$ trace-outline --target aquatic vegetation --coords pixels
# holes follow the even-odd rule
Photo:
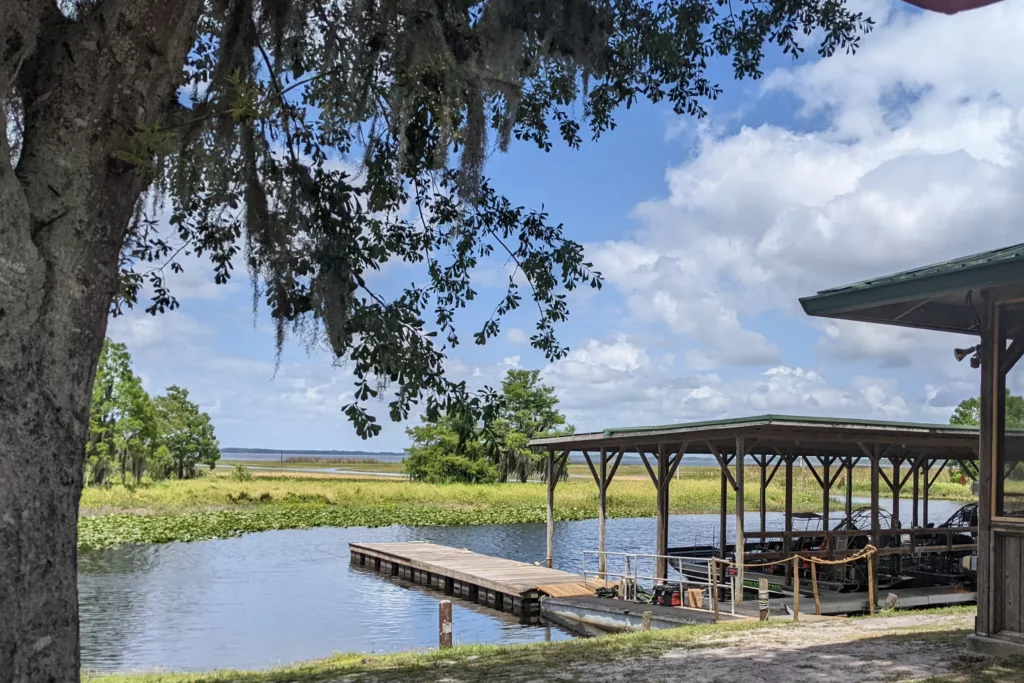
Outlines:
[[[130,488],[118,485],[86,488],[81,501],[83,516],[79,524],[79,547],[97,548],[126,543],[155,543],[223,538],[250,532],[323,526],[470,525],[501,523],[543,523],[546,518],[546,487],[540,483],[487,485],[475,484],[436,485],[400,480],[389,481],[290,477],[258,477],[243,482],[230,477],[208,477],[196,480],[156,482]],[[671,486],[670,511],[674,514],[719,512],[720,482],[716,468],[689,468]],[[617,477],[608,493],[608,517],[649,517],[655,515],[656,491],[648,479]],[[563,522],[597,517],[597,488],[591,479],[572,479],[559,483],[555,496],[555,519]],[[794,475],[794,509],[815,511],[821,508],[820,488],[808,473],[802,472]],[[767,509],[780,512],[786,503],[779,476],[767,490]],[[934,498],[940,489],[944,497],[969,496],[968,488],[952,483],[935,484]],[[758,486],[747,486],[745,501],[748,510],[758,509]],[[841,480],[835,488],[835,496],[846,490]],[[859,494],[860,472],[856,473],[854,491]],[[758,481],[749,467],[747,481]]]

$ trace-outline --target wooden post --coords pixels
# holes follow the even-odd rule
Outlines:
[[[821,610],[816,568],[817,564],[812,557],[810,564],[811,568],[812,586],[813,595],[815,606],[815,612],[819,617],[821,614]]]
[[[744,497],[745,443],[743,437],[736,437],[736,474],[735,478],[737,487],[736,498],[736,554],[738,589],[735,602],[742,604],[743,600],[745,549],[744,519],[745,509]]]
[[[712,558],[713,573],[714,579],[714,583],[712,587],[712,600],[714,615],[714,622],[718,624],[719,618],[719,593],[718,562],[717,558]]]
[[[785,457],[785,493],[784,528],[785,534],[783,540],[783,555],[788,557],[792,550],[791,534],[793,530],[793,463],[795,456],[785,454],[780,457]],[[795,572],[794,575],[786,578],[791,582],[794,581]],[[799,567],[795,563],[793,567]]]
[[[607,570],[606,545],[606,502],[607,480],[607,453],[605,447],[600,447],[600,454],[598,490],[598,552],[598,574],[600,579],[605,579]]]
[[[793,616],[793,622],[799,622],[800,598],[800,592],[799,565],[800,559],[798,555],[793,558],[793,593],[794,597]]]
[[[657,545],[656,578],[663,580],[667,579],[667,560],[663,556],[667,555],[668,541],[668,500],[670,479],[669,474],[669,457],[663,444],[659,444],[657,455],[658,460],[657,479],[657,531],[656,535]]]
[[[444,649],[452,647],[452,603],[448,600],[442,600],[439,604],[439,648]]]
[[[914,469],[912,485],[912,513],[911,530],[919,528],[919,477],[922,454],[917,454],[914,459],[912,465]],[[910,542],[911,553],[916,553],[916,534],[911,533]]]
[[[845,514],[848,521],[852,518],[853,504],[853,479],[855,462],[853,456],[848,456],[846,463],[846,471],[847,469],[846,484]]]
[[[893,471],[891,483],[892,497],[892,525],[894,529],[903,527],[900,521],[900,515],[901,467],[904,459],[901,453],[892,459]],[[892,536],[893,542],[896,546],[901,545],[898,536]]]
[[[760,528],[762,535],[767,531],[766,526],[767,503],[766,499],[767,477],[768,455],[762,454],[759,461],[760,471],[760,494],[759,498]]]
[[[994,570],[995,549],[992,540],[991,524],[997,483],[993,476],[996,460],[998,416],[1002,402],[999,365],[1001,361],[1001,351],[1005,346],[1005,333],[1000,328],[1000,320],[988,291],[983,291],[981,345],[980,353],[981,365],[979,448],[979,506],[978,559],[977,576],[978,610],[975,632],[986,636],[995,633],[1000,625],[996,624],[992,590],[993,578],[998,576]]]
[[[926,457],[925,462],[923,464],[923,472],[924,484],[922,496],[922,505],[923,525],[921,526],[927,527],[929,520],[929,501],[930,479],[930,471],[931,459]]]
[[[879,506],[880,470],[880,459],[877,446],[873,446],[869,455],[871,463],[871,532],[872,544],[877,548],[881,548],[880,537]]]
[[[758,587],[759,613],[760,621],[767,621],[769,617],[769,599],[768,578],[760,578]]]
[[[720,504],[720,520],[719,541],[720,557],[725,560],[727,545],[727,512],[728,482],[726,473],[724,468],[728,466],[728,456],[725,456],[725,466],[720,465],[720,487],[721,491]],[[721,577],[724,582],[724,564]]]
[[[546,515],[546,566],[551,569],[553,565],[553,535],[554,515],[553,511],[555,482],[554,453],[552,449],[547,452],[546,468],[547,488]]]
[[[868,555],[867,561],[868,565],[869,601],[869,614],[874,617],[876,601],[874,562],[874,553]]]
[[[823,520],[822,518],[823,530],[827,533],[831,529],[830,520],[830,497],[831,481],[830,466],[834,457],[827,455],[818,459],[822,466],[823,477],[822,480],[822,500]],[[827,534],[825,537],[826,542],[829,540]],[[832,545],[830,544],[828,549],[832,550]]]
[[[648,631],[651,629],[652,611],[643,611],[642,614],[641,631]]]

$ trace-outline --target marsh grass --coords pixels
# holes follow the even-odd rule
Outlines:
[[[398,480],[315,478],[315,476],[258,476],[247,482],[228,476],[210,476],[193,480],[150,483],[129,488],[118,485],[87,488],[82,494],[79,545],[84,548],[106,547],[123,543],[155,543],[228,537],[248,532],[321,526],[454,525],[545,522],[546,516],[546,488],[540,483],[486,485],[472,484],[435,485]],[[718,513],[720,502],[720,482],[717,468],[688,467],[671,486],[670,509],[672,514]],[[649,517],[655,514],[656,493],[649,479],[617,475],[608,492],[608,517]],[[555,518],[560,521],[581,520],[596,517],[597,488],[592,479],[573,478],[558,484],[555,499]],[[809,472],[794,472],[794,510],[817,511],[821,503],[820,488]],[[786,502],[780,474],[767,489],[767,510],[782,511]],[[758,509],[758,485],[746,487],[746,510]],[[757,467],[748,467],[744,475],[751,483],[759,481]],[[857,494],[864,478],[855,470],[854,490]],[[845,489],[840,480],[834,489],[837,496]],[[960,496],[963,492],[954,488],[949,495]],[[727,510],[734,510],[730,499]]]

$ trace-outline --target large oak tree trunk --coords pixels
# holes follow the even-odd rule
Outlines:
[[[110,304],[117,288],[119,255],[137,202],[147,183],[145,172],[117,160],[117,152],[128,147],[134,130],[157,122],[175,102],[175,92],[197,20],[198,0],[101,0],[78,21],[69,21],[58,12],[53,0],[14,0],[10,15],[0,18],[0,37],[22,53],[4,52],[0,72],[0,94],[12,91],[22,95],[25,113],[21,152],[14,167],[4,134],[0,134],[0,681],[78,681],[79,660],[76,541],[91,385],[105,333]]]

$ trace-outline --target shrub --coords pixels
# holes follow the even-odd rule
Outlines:
[[[231,476],[235,481],[250,481],[254,478],[252,474],[241,462],[235,465]]]
[[[434,484],[455,483],[496,483],[499,473],[494,465],[484,459],[474,459],[461,455],[428,452],[411,455],[405,460],[406,470],[412,479]]]

